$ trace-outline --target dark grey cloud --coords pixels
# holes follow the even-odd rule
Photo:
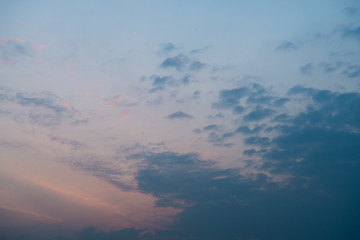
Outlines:
[[[174,113],[173,113],[169,115],[168,114],[168,119],[189,119],[193,118],[192,116],[181,111],[179,111]]]
[[[289,41],[285,41],[281,43],[275,50],[277,51],[281,51],[296,50],[298,48],[294,42]]]

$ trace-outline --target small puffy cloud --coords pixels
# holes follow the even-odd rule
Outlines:
[[[174,57],[170,57],[166,59],[161,63],[161,67],[164,68],[174,68],[178,70],[179,71],[183,70],[186,66],[189,61],[188,57],[182,54],[181,54]]]
[[[167,116],[169,117],[166,118],[171,119],[189,119],[193,118],[192,116],[181,111],[180,111],[173,113]]]
[[[179,48],[175,46],[176,45],[170,42],[167,43],[161,44],[160,47],[160,51],[163,53],[169,53]]]
[[[167,81],[171,79],[171,78],[167,76],[162,77],[156,76],[158,77],[155,77],[153,81],[153,85],[157,86],[161,85],[159,86],[165,85]]]
[[[285,41],[283,42],[274,50],[279,51],[295,50],[297,49],[297,46],[295,45],[296,44],[290,41]]]

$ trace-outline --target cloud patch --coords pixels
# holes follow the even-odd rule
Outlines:
[[[174,119],[191,119],[194,117],[181,111],[179,111],[177,112],[173,113],[167,116],[167,118],[171,120]]]
[[[296,44],[294,42],[290,41],[286,41],[282,42],[278,47],[277,46],[275,50],[277,51],[281,51],[296,50],[298,48]]]

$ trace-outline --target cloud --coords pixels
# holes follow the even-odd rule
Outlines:
[[[360,76],[360,65],[351,65],[347,67],[342,73],[343,74],[349,78],[359,78]]]
[[[300,67],[300,72],[305,75],[310,75],[308,76],[312,75],[314,68],[313,64],[312,63],[309,63],[305,64],[306,65]]]
[[[242,126],[238,127],[235,131],[237,133],[242,133],[246,135],[259,133],[263,128],[263,126],[257,126],[252,129],[251,129],[247,126]]]
[[[200,128],[197,128],[193,129],[193,131],[195,134],[199,134],[203,132],[202,131]]]
[[[243,106],[239,105],[238,105],[234,107],[233,110],[233,114],[242,114],[240,113],[244,112],[245,108]]]
[[[4,39],[0,38],[0,55],[2,63],[6,65],[11,65],[15,63],[20,57],[27,56],[31,56],[32,48],[32,44],[24,40],[20,39]]]
[[[163,53],[169,53],[179,48],[175,46],[176,45],[170,42],[167,43],[161,44],[160,47],[160,51]]]
[[[219,96],[219,101],[212,104],[212,107],[221,109],[224,108],[230,108],[234,107],[239,104],[241,98],[245,97],[248,92],[248,88],[244,87],[240,87],[242,88],[237,88],[229,90],[221,90]]]
[[[150,80],[152,82],[151,85],[152,85],[149,91],[147,92],[152,93],[153,93],[164,90],[170,87],[174,88],[175,87],[184,86],[191,83],[193,80],[191,75],[186,75],[182,77],[178,78],[174,78],[173,76],[163,76],[153,75],[150,77],[142,77],[142,81]]]
[[[188,57],[182,54],[172,57],[170,57],[166,59],[162,62],[160,66],[163,68],[174,68],[179,71],[181,71],[185,68],[189,61]]]
[[[347,16],[352,17],[359,15],[360,15],[360,13],[359,9],[353,6],[349,6],[351,7],[347,7],[344,9]]]
[[[287,98],[280,98],[278,99],[273,102],[273,106],[277,107],[281,107],[285,105],[285,103],[289,102],[291,100]]]
[[[210,115],[207,117],[210,119],[215,119],[220,118],[221,119],[225,117],[224,114],[220,113],[216,113],[218,114]]]
[[[266,239],[270,236],[275,237],[280,240],[293,239],[300,240],[310,236],[315,239],[323,237],[327,239],[336,239],[340,236],[339,229],[342,229],[341,234],[345,234],[347,239],[353,239],[353,233],[357,231],[357,224],[349,224],[356,220],[356,214],[360,212],[357,205],[358,195],[355,190],[358,180],[348,187],[341,190],[345,192],[350,191],[356,199],[352,198],[348,195],[344,198],[340,195],[327,195],[313,187],[302,186],[299,178],[282,187],[275,183],[271,182],[269,177],[263,174],[254,174],[252,180],[239,175],[236,170],[222,169],[216,168],[212,162],[201,160],[197,154],[180,154],[172,152],[163,152],[161,153],[140,153],[132,157],[143,160],[144,167],[138,171],[137,179],[140,189],[157,197],[159,206],[170,206],[183,209],[175,223],[166,230],[160,230],[155,233],[155,238],[163,237],[165,239],[197,239],[201,240],[230,239]],[[247,155],[264,154],[266,150],[248,149]],[[320,221],[327,232],[317,226]],[[317,172],[328,171],[320,168]],[[270,161],[271,152],[266,158]],[[334,179],[326,185],[335,183]],[[337,221],[338,217],[342,217],[342,221]],[[253,165],[250,160],[247,165]],[[351,178],[346,176],[346,180]],[[292,216],[297,216],[295,220]]]
[[[49,136],[50,139],[55,142],[59,143],[63,145],[69,145],[71,146],[73,150],[77,150],[84,146],[84,144],[76,140],[57,136]]]
[[[13,93],[10,89],[7,93],[3,93],[0,101],[17,105],[23,107],[21,110],[17,108],[12,109],[9,113],[13,115],[14,119],[17,121],[23,121],[23,118],[19,118],[19,116],[25,116],[34,123],[40,125],[48,127],[58,125],[62,123],[67,123],[75,125],[80,124],[86,123],[88,120],[82,117],[79,111],[74,108],[70,103],[66,102],[55,94],[49,92],[29,93],[23,92]]]
[[[360,41],[360,27],[348,27],[343,30],[343,37],[348,38],[357,39],[355,40]]]
[[[245,139],[244,143],[248,145],[258,145],[262,147],[266,147],[270,145],[270,138],[266,137],[262,137],[252,136],[254,137],[249,137]]]
[[[167,116],[169,117],[166,118],[171,119],[189,119],[193,118],[192,116],[181,111],[180,111],[173,113]]]
[[[290,41],[285,41],[281,43],[275,50],[277,51],[281,51],[296,50],[298,48],[295,43],[294,43]]]
[[[217,131],[222,129],[222,126],[214,124],[209,125],[202,128],[204,129],[202,130],[207,131],[213,130]]]
[[[301,72],[305,75],[312,75],[312,74],[315,70],[319,70],[323,73],[328,74],[334,73],[341,74],[346,77],[349,78],[358,78],[360,75],[360,65],[354,64],[347,62],[339,61],[335,61],[333,62],[321,62],[317,64],[317,66],[316,67],[313,63],[309,63],[300,68],[300,72]]]
[[[245,122],[252,121],[259,121],[271,116],[275,113],[275,111],[271,109],[267,108],[259,108],[255,110],[254,110],[249,113],[243,118]]]
[[[191,71],[198,71],[202,69],[207,65],[205,64],[200,61],[195,61],[191,63],[190,68]]]

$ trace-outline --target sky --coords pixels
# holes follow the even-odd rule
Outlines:
[[[0,238],[15,240],[110,240],[115,239],[138,240],[217,240],[360,239],[360,71],[360,2],[355,0],[281,1],[231,1],[186,1],[44,0],[0,0]]]

